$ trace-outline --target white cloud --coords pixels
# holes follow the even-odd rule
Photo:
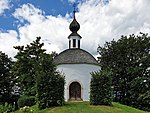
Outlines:
[[[34,6],[34,5],[27,3],[29,4],[23,4],[20,8],[16,9],[14,14],[13,15],[15,18],[20,20],[20,22],[24,22],[24,20],[25,20],[31,23],[38,23],[44,21],[45,17],[41,14],[43,14],[45,13],[41,10],[35,7]]]
[[[143,32],[150,33],[150,15],[149,17],[150,7],[149,8],[150,1],[148,0],[120,0],[111,0],[110,3],[104,6],[102,5],[100,0],[86,0],[88,1],[79,5],[79,12],[77,15],[77,17],[79,21],[80,24],[81,22],[81,28],[79,32],[81,34],[83,38],[82,43],[83,41],[83,48],[85,48],[89,51],[93,52],[96,51],[98,44],[103,45],[105,41],[109,41],[113,39],[113,38],[116,39],[120,38],[121,35],[128,35],[133,33],[138,34],[136,33]]]
[[[66,18],[59,15],[60,16],[55,17],[50,15],[46,16],[44,16],[42,11],[40,9],[36,8],[31,4],[24,4],[23,6],[17,9],[16,10],[14,14],[13,14],[15,18],[19,19],[20,21],[21,22],[28,21],[29,24],[27,24],[23,26],[18,27],[18,28],[20,35],[20,44],[25,44],[29,43],[34,40],[37,36],[41,36],[44,43],[45,43],[45,49],[46,47],[48,52],[55,51],[59,52],[63,49],[60,48],[67,48],[67,41],[68,43],[67,37],[69,33],[69,28],[68,30],[69,23],[67,19],[65,19],[69,17],[67,15]]]
[[[68,2],[73,3],[77,2],[75,1],[77,0],[68,0]]]
[[[18,35],[16,31],[12,30],[10,30],[4,33],[0,32],[0,51],[5,52],[8,56],[9,54],[9,58],[11,55],[11,57],[16,55],[16,50],[12,47],[15,46],[18,42],[18,38],[17,40]]]
[[[7,8],[8,10],[10,6],[9,5],[9,1],[7,0],[0,0],[0,15],[2,15]]]
[[[80,24],[81,28],[80,27],[79,33],[82,37],[81,42],[81,48],[85,49],[94,55],[96,55],[96,51],[98,44],[103,45],[106,41],[110,41],[113,39],[118,39],[122,35],[137,34],[140,32],[150,33],[150,16],[149,14],[150,10],[149,3],[150,5],[150,0],[110,0],[109,4],[105,5],[99,0],[82,0],[83,2],[78,5],[79,12],[76,13],[77,20]],[[16,9],[15,13],[12,15],[21,22],[28,21],[28,24],[22,26],[18,26],[20,41],[17,40],[17,35],[15,31],[6,33],[0,33],[0,39],[2,42],[0,42],[1,48],[5,48],[3,42],[6,43],[9,42],[11,46],[8,47],[10,51],[9,54],[12,55],[13,51],[12,45],[16,44],[15,42],[18,41],[17,44],[22,45],[29,43],[34,40],[37,36],[41,36],[42,40],[45,44],[44,48],[45,48],[49,51],[47,52],[54,51],[60,52],[68,48],[68,40],[67,38],[70,33],[69,29],[69,25],[71,21],[70,15],[67,13],[65,17],[59,16],[55,17],[50,15],[45,15],[43,11],[37,8],[31,4],[23,4],[20,8]],[[7,36],[7,40],[1,39]],[[15,40],[11,43],[10,40]],[[6,51],[7,51],[6,49],[2,49]]]

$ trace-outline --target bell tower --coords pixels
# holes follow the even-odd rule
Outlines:
[[[75,15],[76,11],[75,7],[76,8],[74,4],[74,11],[73,12],[74,16],[73,20],[70,25],[69,28],[72,33],[68,36],[69,42],[69,49],[72,48],[70,49],[75,48],[80,48],[80,40],[82,37],[76,32],[80,29],[80,25],[77,21]]]

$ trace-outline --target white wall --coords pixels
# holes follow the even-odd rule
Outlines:
[[[90,84],[91,76],[90,74],[91,72],[100,70],[100,66],[96,65],[88,64],[60,64],[62,65],[58,65],[57,68],[59,71],[65,75],[66,84],[65,85],[65,101],[68,101],[69,97],[69,86],[72,82],[76,81],[80,83],[81,87],[81,97],[83,100],[84,101],[89,101],[90,91]]]

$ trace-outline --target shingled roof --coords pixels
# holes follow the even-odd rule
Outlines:
[[[54,62],[54,63],[58,65],[61,64],[96,64],[96,65],[98,64],[96,60],[91,54],[86,51],[82,49],[68,49],[62,52],[57,56],[55,57]]]

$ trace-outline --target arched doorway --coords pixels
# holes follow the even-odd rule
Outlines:
[[[69,100],[81,100],[81,85],[77,82],[72,82],[69,87]]]

